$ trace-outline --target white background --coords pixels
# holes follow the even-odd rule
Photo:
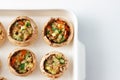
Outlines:
[[[87,74],[86,80],[120,80],[120,0],[13,0],[15,1],[9,0],[1,0],[0,4],[0,8],[3,9],[9,9],[7,8],[14,9],[35,9],[54,8],[54,9],[63,8],[71,10],[77,15],[79,23],[79,40],[83,42],[85,44],[86,48],[86,76]]]

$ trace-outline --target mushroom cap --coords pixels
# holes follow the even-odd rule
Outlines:
[[[7,79],[0,75],[0,80],[7,80]]]
[[[57,78],[63,75],[63,74],[68,68],[69,61],[68,60],[61,52],[55,51],[51,51],[53,52],[50,52],[44,56],[42,58],[40,64],[40,69],[42,73],[43,74],[50,78]],[[62,54],[63,58],[64,58],[65,62],[64,70],[60,72],[59,73],[54,75],[47,72],[46,71],[44,68],[44,63],[46,59],[49,59],[47,58],[54,54],[58,54],[58,53]]]
[[[73,26],[71,23],[66,20],[62,18],[52,18],[47,22],[46,22],[42,30],[42,34],[43,38],[50,46],[55,47],[60,47],[64,46],[68,44],[72,41],[74,35],[74,31]],[[68,38],[65,42],[59,43],[61,44],[51,42],[47,37],[45,34],[46,32],[45,33],[45,28],[46,28],[48,24],[52,19],[58,20],[57,19],[64,21],[65,22],[66,22],[70,29],[70,34]]]
[[[2,31],[3,36],[2,34],[3,38],[1,39],[0,40],[0,46],[2,46],[6,39],[6,32],[4,28],[4,27],[0,21],[0,28]]]
[[[26,16],[19,16],[11,22],[8,29],[8,38],[10,42],[18,46],[25,47],[23,46],[27,46],[34,42],[38,37],[38,28],[35,22],[30,18]],[[29,20],[31,24],[33,31],[32,35],[28,40],[24,41],[18,41],[12,38],[11,35],[11,30],[10,30],[12,26],[16,21],[21,20],[23,19],[28,20]]]
[[[36,66],[37,62],[36,64],[36,59],[35,54],[31,51],[27,49],[23,48],[19,48],[17,49],[16,49],[10,53],[9,57],[8,58],[8,64],[10,71],[11,72],[16,75],[19,76],[26,76],[33,72],[35,70]],[[21,51],[21,50],[25,50],[30,51],[31,54],[33,59],[33,65],[34,65],[32,69],[31,69],[27,72],[22,74],[18,73],[11,65],[11,62],[10,61],[12,57],[16,52]]]

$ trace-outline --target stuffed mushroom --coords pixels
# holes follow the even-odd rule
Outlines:
[[[8,60],[9,67],[11,72],[15,74],[15,75],[22,76],[26,76],[32,72],[33,72],[36,67],[36,61],[35,54],[29,50],[27,49],[18,49],[14,51],[9,55]]]
[[[5,42],[6,36],[6,32],[1,22],[0,23],[0,45],[1,45]]]
[[[51,46],[55,47],[59,47],[69,44],[73,37],[73,25],[72,27],[71,23],[69,23],[65,20],[60,18],[52,18],[49,20],[50,21],[46,23],[44,28],[43,29],[43,34],[42,32],[44,40]]]
[[[8,31],[8,39],[14,44],[20,46],[26,46],[30,45],[34,40],[35,42],[35,38],[36,40],[38,35],[38,30],[36,25],[34,21],[30,18],[26,16],[20,16],[16,18],[10,25]]]
[[[60,52],[55,51],[51,52],[45,55],[42,59],[40,63],[40,68],[42,73],[50,78],[57,78],[61,76],[68,67],[68,62],[67,58]]]

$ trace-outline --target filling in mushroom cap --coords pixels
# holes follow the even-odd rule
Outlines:
[[[25,41],[29,39],[32,35],[33,31],[32,26],[29,20],[23,19],[19,20],[18,20],[12,24],[14,25],[11,26],[10,33],[12,38],[18,41]]]
[[[56,19],[52,19],[50,20],[45,28],[45,34],[47,37],[51,42],[59,44],[66,41],[68,38],[70,34],[70,28],[66,22],[58,18]]]
[[[15,52],[15,53],[11,58],[10,62],[12,63],[10,63],[11,65],[16,71],[17,72],[21,74],[25,73],[32,69],[34,65],[33,62],[33,58],[31,52],[26,50],[21,50],[17,52]]]
[[[53,75],[58,74],[64,70],[66,66],[65,62],[66,64],[66,62],[62,54],[60,53],[56,54],[53,54],[48,57],[45,61],[44,63],[44,67],[45,71]]]

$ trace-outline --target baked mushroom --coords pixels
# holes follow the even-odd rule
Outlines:
[[[10,54],[8,58],[8,63],[10,71],[14,74],[18,76],[26,76],[33,72],[36,67],[36,59],[35,54],[31,51],[27,49],[17,49],[11,53]]]
[[[54,78],[53,79],[60,77],[68,67],[68,62],[67,58],[60,52],[54,51],[52,52],[51,52],[45,55],[42,59],[40,63],[40,69],[43,74],[50,78]]]
[[[42,32],[44,40],[51,46],[54,47],[59,47],[69,44],[73,37],[73,27],[69,21],[68,23],[65,19],[57,18],[51,18],[45,25]]]
[[[37,26],[34,21],[30,18],[26,16],[20,16],[18,17],[14,20],[13,20],[9,26],[8,33],[8,37],[9,41],[16,45],[21,46],[28,46],[29,45],[37,39],[38,35],[38,30]]]
[[[7,80],[7,79],[0,75],[0,80]]]
[[[0,23],[0,46],[5,42],[6,36],[6,32],[1,22]]]

